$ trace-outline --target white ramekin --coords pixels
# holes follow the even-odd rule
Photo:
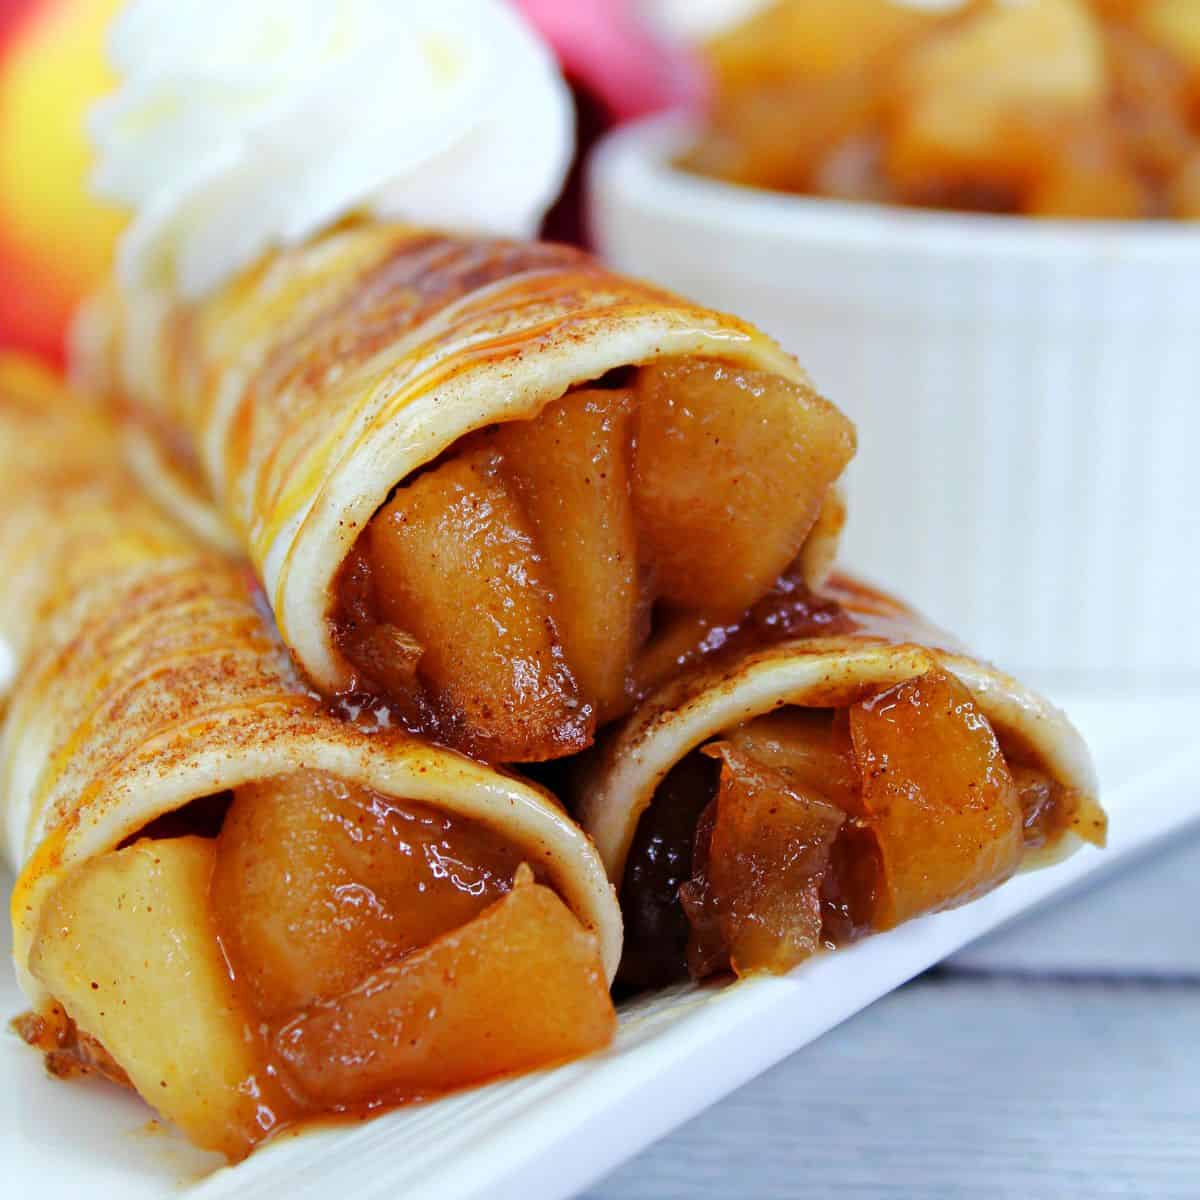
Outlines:
[[[892,209],[754,191],[693,176],[671,165],[690,132],[680,121],[659,119],[624,128],[601,145],[592,163],[589,200],[592,231],[601,250],[616,266],[758,323],[800,358],[820,388],[858,422],[860,450],[850,476],[850,519],[843,556],[848,564],[900,593],[1004,666],[1064,685],[1183,683],[1200,678],[1200,418],[1200,229],[1179,224],[1060,222]]]

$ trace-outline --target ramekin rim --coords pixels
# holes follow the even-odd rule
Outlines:
[[[1103,261],[1141,259],[1155,262],[1200,259],[1200,224],[1178,221],[1037,219],[1024,216],[960,212],[860,203],[757,189],[694,174],[675,166],[671,160],[696,133],[697,123],[683,114],[670,113],[635,121],[609,133],[595,149],[587,170],[587,193],[593,222],[597,195],[615,192],[664,213],[687,213],[691,220],[795,243],[817,240],[860,249],[884,248],[891,253],[918,250],[965,257],[1030,255],[1071,260]]]

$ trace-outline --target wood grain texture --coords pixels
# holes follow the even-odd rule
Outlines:
[[[588,1200],[703,1200],[707,1198],[884,1197],[989,1198],[1150,1196],[1197,1197],[1200,1186],[1200,985],[1168,983],[999,979],[945,974],[925,976],[802,1051],[616,1171],[587,1194]]]

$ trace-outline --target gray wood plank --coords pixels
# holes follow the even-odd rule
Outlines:
[[[1172,839],[1169,845],[1123,870],[1119,875],[971,945],[949,961],[959,968],[999,973],[1125,975],[1200,979],[1200,827],[1195,826]]]
[[[911,984],[782,1064],[619,1169],[588,1193],[588,1200],[702,1200],[707,1197],[933,1197],[1200,1197],[1200,987],[1176,983],[1057,982],[931,975]]]

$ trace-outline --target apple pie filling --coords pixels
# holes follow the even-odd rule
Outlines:
[[[1013,746],[1006,750],[966,687],[952,675],[934,669],[840,710],[787,706],[726,731],[687,756],[667,775],[639,823],[624,870],[622,896],[627,933],[620,980],[634,989],[721,972],[784,972],[815,953],[975,899],[1013,875],[1027,852],[1056,843],[1069,829],[1090,842],[1104,843],[1104,813]]]
[[[236,789],[217,836],[144,837],[84,864],[61,881],[45,903],[29,961],[33,974],[56,1000],[41,1016],[23,1018],[18,1031],[45,1051],[60,1073],[87,1068],[135,1086],[200,1143],[237,1159],[277,1128],[308,1116],[401,1103],[587,1053],[609,1042],[615,1019],[595,935],[586,930],[550,886],[538,880],[515,846],[478,822],[391,798],[313,771]]]
[[[362,690],[382,695],[406,727],[491,761],[544,761],[588,746],[597,725],[627,712],[656,673],[654,663],[701,647],[709,625],[738,618],[797,560],[814,525],[837,521],[831,487],[853,453],[854,429],[836,409],[810,389],[770,374],[706,360],[678,359],[612,373],[598,384],[572,390],[533,419],[484,428],[460,440],[447,453],[398,487],[366,527],[341,575],[333,618],[336,641],[358,674]]]

